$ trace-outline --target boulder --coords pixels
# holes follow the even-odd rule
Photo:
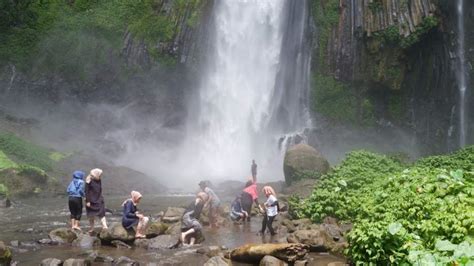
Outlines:
[[[115,240],[111,241],[111,244],[117,248],[120,249],[131,249],[131,246],[119,240]],[[137,241],[136,239],[135,241]]]
[[[138,266],[139,264],[139,263],[125,256],[122,256],[113,261],[115,262],[113,264],[113,265],[130,266]]]
[[[6,197],[1,197],[0,195],[0,208],[7,208],[11,207],[11,203],[10,199]]]
[[[54,258],[48,258],[43,260],[42,260],[40,264],[42,266],[57,266],[62,265],[63,262],[61,260]]]
[[[12,254],[10,250],[4,243],[5,242],[0,241],[0,265],[10,265],[12,258]]]
[[[172,207],[168,207],[168,208],[165,213],[161,220],[166,223],[172,223],[179,222],[181,219],[182,215],[183,215],[185,210],[184,208]]]
[[[206,266],[228,266],[229,264],[226,259],[225,259],[220,256],[215,256],[211,258],[203,265]]]
[[[285,154],[284,163],[284,170],[285,180],[287,185],[291,185],[295,181],[302,178],[307,177],[318,177],[326,173],[329,169],[329,164],[326,158],[322,157],[324,156],[311,146],[304,144],[298,144],[288,149]]]
[[[303,258],[309,251],[309,246],[302,244],[295,244],[275,243],[270,244],[248,244],[235,249],[231,251],[229,255],[230,259],[241,262],[248,263],[259,263],[261,259],[267,255],[273,256],[284,261],[292,263]]]
[[[103,242],[110,243],[114,240],[119,240],[125,242],[132,242],[135,238],[135,232],[132,230],[127,230],[119,223],[113,223],[108,229],[104,229],[100,232],[99,237],[99,239],[103,241]]]
[[[96,237],[91,236],[87,234],[78,234],[76,239],[72,242],[73,246],[76,246],[85,249],[89,249],[93,247],[100,246],[101,244],[101,240]]]
[[[76,233],[69,228],[59,228],[52,230],[49,234],[50,239],[54,242],[61,243],[59,244],[68,243],[72,243],[78,237]]]
[[[299,260],[295,262],[294,265],[295,266],[304,266],[308,265],[308,261],[306,260]]]
[[[151,250],[162,249],[167,249],[174,245],[175,245],[178,240],[176,236],[168,235],[161,235],[154,238],[150,239],[149,240],[147,249],[153,249]]]
[[[285,266],[289,265],[285,262],[275,257],[267,255],[268,256],[263,257],[259,264],[259,266]]]
[[[218,256],[221,252],[222,251],[221,247],[217,246],[204,246],[206,247],[202,247],[196,250],[197,253],[206,255],[207,256],[211,258],[212,257]]]
[[[288,235],[287,239],[289,243],[300,243],[305,244],[310,246],[311,251],[318,252],[325,252],[330,251],[337,254],[342,254],[344,249],[348,246],[346,240],[342,236],[338,237],[333,236],[330,232],[327,231],[327,225],[322,225],[318,227],[320,228],[315,227],[309,230],[298,230]]]
[[[163,234],[167,231],[169,227],[167,224],[159,222],[152,222],[148,227],[145,233],[147,237],[148,238],[152,238]]]
[[[75,259],[71,258],[64,261],[63,266],[89,266],[91,265],[91,261],[87,259]]]

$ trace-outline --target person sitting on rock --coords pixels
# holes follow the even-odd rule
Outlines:
[[[272,236],[276,234],[272,226],[274,219],[278,213],[278,209],[279,209],[275,191],[274,190],[271,186],[264,186],[262,190],[266,197],[267,197],[267,201],[264,204],[265,211],[261,206],[259,206],[260,210],[264,213],[264,217],[262,221],[262,228],[260,232],[264,236],[265,232],[267,226]]]
[[[80,225],[80,218],[81,220],[83,206],[82,201],[85,196],[85,185],[84,180],[85,173],[81,171],[75,171],[73,174],[73,178],[69,185],[68,184],[67,192],[69,196],[68,202],[69,208],[71,215],[70,214],[71,224],[71,229],[74,230],[74,229],[81,230]]]
[[[237,222],[241,220],[245,220],[245,219],[248,215],[248,213],[244,210],[242,209],[241,200],[241,195],[237,195],[237,196],[234,200],[231,205],[231,208],[230,217],[232,221]]]
[[[186,208],[181,220],[182,225],[181,230],[182,231],[180,240],[183,245],[194,245],[196,240],[196,236],[201,233],[202,226],[199,220],[203,207],[205,203],[209,198],[207,194],[203,192],[199,192],[196,197],[190,205]]]
[[[135,238],[146,238],[145,232],[149,221],[149,218],[138,212],[137,205],[139,204],[142,197],[141,193],[132,190],[131,194],[131,198],[127,200],[122,204],[124,208],[123,210],[122,225],[125,229],[129,230],[136,226],[136,231]]]
[[[215,228],[219,227],[217,225],[217,218],[219,214],[220,199],[219,198],[213,190],[209,187],[208,182],[204,181],[200,181],[199,185],[203,192],[205,192],[208,196],[208,198],[206,202],[205,201],[205,206],[209,205],[209,215],[208,213],[209,220],[211,227]]]
[[[250,177],[245,186],[245,187],[242,192],[241,197],[241,202],[243,210],[247,212],[248,216],[246,218],[249,223],[250,221],[250,217],[253,203],[254,201],[257,206],[259,205],[258,198],[258,194],[257,185],[255,181],[251,178]]]

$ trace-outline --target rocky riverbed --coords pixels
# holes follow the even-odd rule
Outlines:
[[[273,225],[279,231],[275,237],[256,235],[261,225],[261,217],[255,216],[249,224],[233,224],[227,217],[230,198],[223,201],[223,213],[219,221],[221,227],[217,229],[204,228],[205,241],[198,245],[191,247],[168,248],[177,242],[180,228],[179,219],[185,205],[192,200],[192,196],[152,196],[146,195],[140,207],[148,215],[152,217],[153,223],[148,232],[148,240],[136,240],[120,226],[121,214],[120,204],[125,197],[106,197],[106,203],[113,213],[108,213],[109,231],[98,231],[92,236],[83,233],[73,232],[67,229],[68,212],[66,198],[45,198],[14,201],[12,208],[0,209],[0,222],[2,226],[1,240],[12,253],[12,263],[19,265],[37,265],[42,262],[46,265],[60,265],[59,261],[65,265],[88,265],[88,262],[99,265],[229,265],[231,251],[246,244],[279,243],[303,243],[307,251],[299,263],[310,265],[342,265],[346,261],[341,257],[331,255],[326,252],[340,253],[345,244],[343,236],[346,229],[338,225],[336,221],[327,220],[324,225],[312,225],[309,220],[290,220],[286,213],[282,213]],[[260,265],[285,265],[274,257],[266,257],[260,261]],[[250,265],[256,261],[244,260],[240,262],[232,261],[232,265]],[[82,224],[84,231],[88,229],[84,218]],[[207,224],[205,214],[202,223]]]

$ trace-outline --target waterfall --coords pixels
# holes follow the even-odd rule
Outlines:
[[[457,51],[458,57],[458,68],[457,75],[459,95],[459,143],[460,147],[464,147],[466,144],[466,120],[467,122],[466,113],[466,89],[467,91],[466,73],[465,43],[464,18],[464,0],[457,0],[457,11],[458,41]]]
[[[187,139],[183,148],[182,160],[186,161],[186,169],[193,174],[210,178],[243,178],[249,174],[251,160],[255,159],[259,165],[259,176],[265,179],[279,179],[283,177],[281,152],[278,148],[282,136],[292,132],[300,132],[310,124],[308,105],[310,54],[311,47],[308,41],[308,13],[306,1],[273,0],[221,0],[215,2],[213,13],[213,28],[209,37],[213,39],[213,45],[206,54],[207,62],[203,69],[198,91],[191,104],[187,128]]]

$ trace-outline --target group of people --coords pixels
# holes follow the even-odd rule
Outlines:
[[[69,196],[69,204],[71,224],[71,230],[81,230],[80,225],[84,200],[86,208],[86,212],[90,225],[89,233],[94,232],[94,224],[97,217],[100,221],[103,229],[108,229],[105,214],[105,205],[104,198],[102,194],[102,185],[101,180],[103,172],[101,169],[95,168],[86,176],[84,172],[76,170],[73,174],[73,178],[68,187],[67,192]],[[251,213],[253,202],[257,205],[260,211],[263,215],[262,227],[258,234],[265,234],[267,227],[271,235],[276,234],[272,226],[274,219],[278,213],[279,209],[278,201],[274,189],[269,186],[263,186],[262,191],[267,199],[264,204],[259,204],[258,199],[258,192],[256,178],[257,165],[253,159],[251,169],[252,176],[248,181],[240,194],[236,196],[231,205],[230,217],[233,222],[249,222],[251,218]],[[192,202],[187,206],[181,219],[181,233],[180,242],[184,245],[193,245],[202,232],[202,226],[199,220],[202,210],[208,206],[209,212],[209,223],[212,228],[218,228],[217,223],[221,201],[217,195],[206,181],[199,182],[200,191],[196,195]],[[123,208],[122,225],[127,230],[135,229],[135,238],[146,238],[145,232],[150,219],[140,212],[137,207],[142,198],[142,194],[137,191],[132,191],[129,199],[125,200],[122,204]]]
[[[81,230],[80,223],[83,207],[83,198],[85,202],[86,212],[90,226],[89,233],[93,233],[96,217],[100,220],[103,230],[108,228],[105,216],[106,211],[104,198],[102,194],[102,185],[101,181],[103,170],[96,168],[90,171],[89,175],[85,176],[84,171],[74,171],[73,178],[67,188],[67,192],[69,196],[68,203],[70,212],[71,226],[71,230]],[[131,198],[124,201],[122,205],[124,210],[123,211],[122,226],[127,230],[137,226],[135,238],[145,238],[145,231],[149,218],[138,212],[137,206],[143,196],[138,191],[131,191]]]

